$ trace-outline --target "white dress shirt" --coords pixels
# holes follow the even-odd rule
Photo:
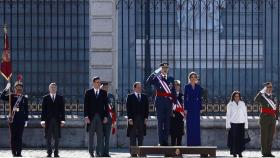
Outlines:
[[[98,96],[100,92],[100,89],[95,89],[94,87],[94,92],[96,96],[96,91]]]
[[[141,99],[141,94],[141,93],[134,92],[135,95],[137,99]],[[139,96],[140,98],[138,98],[138,94]]]
[[[245,123],[245,129],[248,129],[248,121],[247,112],[247,108],[244,102],[243,101],[239,101],[238,104],[234,101],[230,101],[227,106],[226,121],[226,127],[227,129],[231,128],[230,122],[231,123]]]
[[[51,94],[50,92],[51,99],[54,101],[56,96],[56,92],[55,94]]]

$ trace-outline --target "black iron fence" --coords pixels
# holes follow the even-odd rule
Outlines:
[[[208,99],[204,101],[204,105],[203,115],[224,115],[230,94],[234,90],[240,90],[243,98],[248,106],[249,115],[256,115],[258,112],[258,105],[253,105],[253,99],[256,94],[262,87],[262,83],[266,81],[272,81],[274,84],[274,93],[279,96],[280,86],[279,80],[280,76],[279,70],[280,36],[280,15],[279,11],[280,5],[278,0],[117,0],[116,6],[118,21],[118,59],[119,63],[118,92],[121,104],[124,105],[126,95],[131,92],[133,81],[144,81],[153,70],[157,69],[161,62],[168,62],[170,65],[170,74],[181,81],[183,84],[187,83],[187,74],[195,70],[199,75],[201,85],[208,90]],[[149,93],[149,87],[145,86],[145,91]]]
[[[259,107],[253,104],[254,95],[262,88],[262,83],[269,80],[274,83],[274,93],[279,96],[280,89],[279,74],[280,48],[280,13],[279,0],[116,0],[118,32],[118,71],[117,108],[121,115],[125,114],[125,101],[127,93],[131,92],[133,81],[144,81],[151,72],[156,69],[161,62],[169,62],[171,75],[185,83],[187,74],[192,71],[196,71],[199,75],[201,85],[208,90],[208,97],[203,104],[203,115],[225,115],[226,105],[233,90],[240,90],[244,100],[247,104],[249,115],[258,115]],[[0,4],[0,21],[7,23],[10,29],[11,50],[15,73],[23,73],[26,91],[30,96],[30,105],[31,114],[37,115],[40,111],[40,98],[47,90],[48,82],[53,81],[58,82],[59,90],[66,95],[67,104],[66,108],[67,114],[82,116],[84,91],[88,86],[88,20],[88,0],[30,0],[16,1],[2,0]],[[7,109],[3,102],[0,107],[1,114],[5,114]],[[154,113],[153,103],[151,98],[150,112]],[[143,87],[147,93],[152,92],[147,87]],[[5,81],[1,81],[3,86]],[[0,38],[4,35],[0,34]]]
[[[59,92],[63,94],[67,99],[67,107],[74,113],[80,113],[79,106],[82,102],[85,89],[88,89],[89,67],[89,43],[89,0],[0,0],[0,41],[3,41],[2,25],[7,24],[13,70],[13,75],[12,82],[14,82],[18,74],[23,74],[24,92],[29,95],[31,114],[36,114],[36,111],[40,111],[40,98],[48,92],[48,86],[52,81],[57,83]],[[1,102],[0,108],[1,114],[7,113],[7,107]],[[5,88],[6,81],[0,76],[0,90]],[[0,51],[3,50],[3,45],[0,43]]]

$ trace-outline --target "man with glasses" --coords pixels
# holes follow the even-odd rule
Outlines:
[[[260,117],[260,122],[259,120],[261,132],[261,149],[263,157],[276,157],[271,153],[273,137],[275,133],[276,129],[276,123],[278,123],[278,118],[279,112],[278,114],[279,108],[277,99],[272,93],[272,82],[268,82],[264,83],[264,88],[259,92],[255,98],[255,102],[261,106]]]
[[[94,77],[93,80],[93,88],[86,91],[84,101],[84,111],[85,123],[86,123],[88,127],[89,137],[89,147],[88,149],[91,157],[98,156],[96,157],[101,157],[103,154],[103,143],[104,145],[103,138],[103,124],[106,124],[108,120],[108,101],[107,92],[104,90],[100,89],[101,83],[100,77]],[[94,155],[94,136],[95,132],[97,136],[97,140],[96,155]]]
[[[53,150],[52,144],[52,140],[54,140],[54,157],[59,157],[58,144],[59,146],[59,139],[61,136],[61,127],[63,127],[65,123],[65,101],[63,96],[59,94],[57,94],[57,87],[56,83],[50,83],[49,88],[49,94],[48,94],[43,97],[42,108],[41,121],[41,125],[45,130],[45,136],[47,144],[47,157],[51,157]]]

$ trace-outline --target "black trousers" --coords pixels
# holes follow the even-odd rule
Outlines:
[[[244,123],[231,123],[231,127],[228,134],[228,146],[230,149],[230,154],[240,154],[245,150],[244,137],[245,130],[244,127]]]
[[[22,139],[24,128],[24,123],[11,123],[9,124],[10,134],[10,143],[12,151],[13,156],[14,155],[18,155],[21,154],[22,148]]]
[[[143,145],[144,133],[144,117],[143,117],[139,115],[135,117],[135,120],[133,120],[133,126],[130,132],[130,146],[141,146]]]
[[[46,132],[47,149],[47,153],[50,154],[52,154],[53,149],[52,144],[52,140],[54,140],[54,153],[57,154],[58,154],[59,137],[59,129],[60,123],[55,119],[50,119],[49,123],[48,121],[48,126]]]
[[[171,135],[171,145],[174,146],[181,146],[182,144],[182,135],[175,136],[177,135]]]

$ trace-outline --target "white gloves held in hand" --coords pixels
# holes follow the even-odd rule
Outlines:
[[[25,123],[24,127],[27,127],[28,123],[28,121],[25,121]]]
[[[153,72],[156,73],[156,74],[160,72],[162,69],[162,67],[160,67]]]
[[[11,86],[11,85],[10,81],[9,84],[8,82],[4,90],[9,90]]]

